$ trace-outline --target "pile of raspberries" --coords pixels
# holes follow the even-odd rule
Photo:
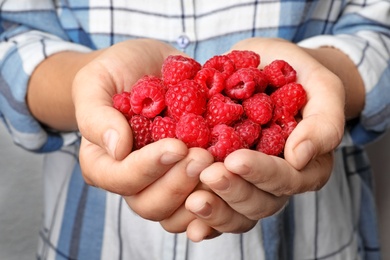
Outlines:
[[[163,63],[161,71],[161,77],[146,75],[137,81],[128,93],[127,91],[113,95],[113,107],[120,111],[127,119],[133,131],[134,142],[133,149],[139,149],[148,144],[164,138],[176,138],[181,140],[189,147],[199,147],[207,149],[214,157],[216,161],[223,161],[227,155],[236,150],[244,148],[256,150],[271,155],[283,157],[283,151],[286,140],[299,121],[301,108],[307,103],[307,95],[302,85],[296,82],[297,74],[293,67],[284,60],[274,60],[262,69],[258,68],[260,64],[260,55],[254,52],[245,50],[236,50],[227,54],[213,56],[202,65],[192,58],[179,55],[168,56]]]

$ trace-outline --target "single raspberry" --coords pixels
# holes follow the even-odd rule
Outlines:
[[[290,64],[283,60],[275,60],[266,66],[265,66],[263,70],[268,79],[270,85],[276,87],[280,87],[291,82],[294,82],[296,79],[296,72]]]
[[[226,55],[232,60],[234,64],[236,69],[245,68],[251,67],[256,68],[260,65],[260,55],[252,51],[246,50],[234,50]]]
[[[295,116],[306,103],[307,101],[307,95],[305,90],[301,84],[293,82],[285,85],[279,88],[274,92],[270,96],[274,103],[276,107],[280,107],[284,109],[285,113]]]
[[[129,121],[131,128],[132,128],[134,141],[133,148],[135,149],[139,149],[143,147],[148,144],[153,142],[150,125],[151,127],[151,120],[141,115],[134,115]]]
[[[173,118],[167,117],[158,116],[154,118],[152,123],[151,124],[151,130],[153,141],[157,141],[164,138],[175,138],[176,136],[175,131],[176,133],[176,122]]]
[[[118,93],[113,95],[112,99],[113,103],[113,107],[122,113],[127,119],[132,118],[130,117],[134,115],[134,113],[131,108],[130,99],[131,94],[127,91],[122,91],[124,92]]]
[[[202,90],[198,83],[193,80],[184,80],[173,86],[168,89],[165,96],[165,100],[167,107],[168,111],[168,115],[172,116],[174,119],[179,120],[182,115],[188,113],[193,113],[199,115],[203,114],[206,108],[206,96]]]
[[[189,148],[196,147],[207,148],[209,144],[210,138],[210,130],[205,120],[201,115],[197,115],[190,113],[182,116],[178,122],[176,128],[176,134],[177,138],[183,141]]]
[[[240,118],[244,111],[242,105],[235,102],[228,97],[220,93],[217,93],[208,100],[205,117],[210,127],[212,127],[219,124],[223,124],[230,125],[236,121]]]
[[[246,99],[253,95],[253,93],[258,92],[263,92],[267,86],[267,81],[263,73],[259,69],[255,68],[241,68],[232,74],[226,81],[225,88],[224,90],[227,96],[231,98],[241,100]]]
[[[278,156],[282,154],[284,149],[285,143],[285,139],[282,133],[282,131],[281,127],[273,123],[270,127],[262,129],[261,135],[258,143],[256,149],[261,152],[269,155],[273,155]]]
[[[208,60],[203,64],[203,68],[213,68],[221,72],[225,79],[232,75],[235,70],[235,66],[232,60],[225,55],[217,55],[215,56],[214,56]]]
[[[228,155],[234,151],[245,147],[239,134],[235,131],[233,127],[228,126],[224,124],[220,124],[213,127],[211,133],[211,144],[208,150],[214,157],[215,161],[224,161],[227,155]]]
[[[238,133],[243,141],[245,148],[250,148],[258,139],[260,135],[261,131],[261,126],[258,124],[248,119],[244,119],[235,124],[234,127],[235,131]]]
[[[276,118],[275,116],[272,120],[273,122],[274,123],[280,126],[282,130],[282,133],[285,139],[289,138],[288,137],[298,124],[294,116],[287,114],[285,114]]]
[[[274,105],[271,99],[267,94],[263,93],[257,93],[251,97],[245,100],[244,100],[242,104],[246,115],[249,119],[258,124],[263,125],[269,122],[272,118]]]
[[[192,79],[201,68],[201,64],[195,60],[191,58],[179,55],[169,55],[164,61],[162,65],[162,77],[163,81],[167,86],[171,86],[176,84],[186,79]]]
[[[214,94],[222,92],[225,86],[225,79],[222,73],[219,71],[213,68],[201,68],[203,69],[199,70],[194,79],[205,91],[207,93],[207,97],[209,98]]]
[[[131,96],[130,100],[132,109],[135,114],[139,114],[144,116],[148,118],[152,118],[158,115],[165,107],[165,93],[163,85],[161,80],[156,77],[150,76],[146,76],[137,81],[134,85],[131,91]]]

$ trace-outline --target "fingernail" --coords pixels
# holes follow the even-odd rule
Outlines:
[[[230,186],[230,182],[227,178],[223,176],[218,181],[211,183],[209,183],[210,188],[214,190],[223,191],[228,190]]]
[[[169,165],[175,163],[179,161],[183,158],[183,155],[177,154],[178,153],[169,152],[165,152],[160,158],[160,162],[165,165]]]
[[[194,212],[193,213],[201,217],[205,218],[210,216],[212,212],[212,208],[210,204],[209,203],[205,203],[199,210],[197,210]]]
[[[315,155],[315,151],[313,143],[309,140],[306,140],[302,142],[294,149],[295,160],[296,158],[296,163],[295,167],[299,169],[303,168]]]
[[[103,137],[105,146],[109,154],[114,158],[115,158],[115,153],[117,144],[119,137],[119,135],[117,131],[113,129],[108,129],[105,133]]]
[[[187,165],[186,170],[187,176],[192,177],[198,177],[203,169],[204,169],[204,164],[201,163],[195,160],[191,160]]]

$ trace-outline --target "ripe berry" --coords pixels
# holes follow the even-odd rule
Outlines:
[[[130,92],[124,91],[122,93],[118,93],[114,95],[113,95],[112,99],[113,103],[113,107],[122,113],[125,117],[129,119],[130,117],[134,115],[134,113],[131,108],[130,99]]]
[[[224,124],[213,126],[211,134],[211,144],[208,150],[214,157],[216,161],[224,161],[227,155],[228,155],[234,151],[245,147],[240,136],[233,128]]]
[[[226,55],[226,56],[232,60],[234,64],[236,69],[245,68],[251,67],[256,68],[260,65],[260,55],[252,51],[244,50],[234,50]]]
[[[167,117],[158,116],[154,118],[152,123],[151,124],[151,132],[153,140],[153,141],[157,141],[164,138],[175,138],[176,136],[176,122],[173,118]]]
[[[133,132],[134,143],[133,146],[134,149],[139,149],[143,147],[148,144],[153,142],[150,126],[151,126],[151,120],[141,115],[134,115],[129,121],[131,127]]]
[[[293,116],[297,114],[302,107],[306,104],[307,98],[306,92],[301,84],[293,82],[285,85],[279,88],[274,92],[270,96],[274,103],[276,107],[283,108],[285,112]]]
[[[203,68],[213,68],[221,72],[223,76],[225,79],[232,75],[235,70],[235,66],[232,60],[225,55],[216,55],[218,56],[214,56],[208,60],[204,63]]]
[[[174,118],[175,120],[179,120],[183,114],[192,113],[199,115],[203,114],[206,108],[206,96],[204,92],[200,88],[199,84],[192,80],[184,80],[169,88],[166,93],[165,100],[168,110],[168,114]]]
[[[277,156],[282,154],[284,147],[285,143],[285,139],[282,133],[282,131],[281,127],[275,124],[274,124],[269,127],[262,130],[260,138],[256,148],[259,151],[269,155],[273,155]]]
[[[165,107],[165,93],[163,85],[161,80],[155,77],[148,76],[143,78],[136,82],[131,91],[131,97],[130,99],[132,111],[136,114],[142,115],[148,118],[153,118],[159,114]]]
[[[248,119],[247,119],[240,121],[234,125],[234,130],[238,133],[242,140],[245,148],[249,148],[254,144],[255,144],[259,137],[261,132],[261,126],[258,124]]]
[[[276,87],[280,87],[291,82],[294,82],[296,79],[296,72],[290,64],[283,60],[273,60],[269,65],[265,66],[263,70],[265,74],[268,79],[270,85]]]
[[[267,84],[267,82],[261,71],[255,68],[241,68],[232,74],[226,81],[225,88],[225,92],[227,96],[234,99],[243,100],[248,98],[254,94],[252,93],[259,92],[263,92]]]
[[[258,124],[263,125],[267,123],[271,120],[273,113],[273,107],[274,107],[273,103],[271,99],[267,94],[263,93],[258,93],[243,101],[243,107],[246,115],[249,119]]]
[[[225,79],[222,73],[219,71],[213,68],[202,68],[196,75],[194,79],[205,91],[207,93],[207,97],[209,98],[215,94],[218,93],[222,92],[225,86]]]
[[[170,86],[174,85],[186,79],[192,79],[201,68],[201,65],[195,60],[191,58],[179,55],[171,55],[166,58],[162,66],[162,78],[165,85]]]
[[[206,110],[205,117],[210,127],[212,127],[218,124],[223,124],[230,125],[236,121],[240,118],[244,111],[242,105],[234,102],[230,98],[219,93],[217,93],[209,99]]]
[[[177,138],[181,140],[189,147],[196,147],[207,148],[209,144],[210,138],[210,130],[205,120],[201,115],[197,115],[190,113],[182,116],[178,122],[176,128],[176,134]]]

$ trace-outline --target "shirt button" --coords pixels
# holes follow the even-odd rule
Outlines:
[[[190,42],[189,38],[185,35],[182,35],[178,37],[177,41],[176,41],[179,47],[179,48],[184,49],[188,46]]]

